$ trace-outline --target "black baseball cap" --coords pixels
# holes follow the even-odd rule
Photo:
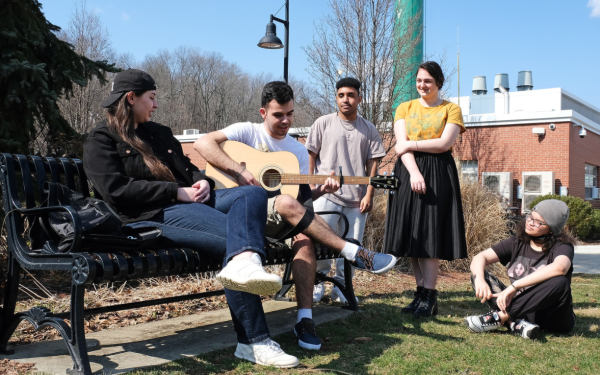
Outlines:
[[[143,71],[135,69],[128,69],[118,73],[114,79],[109,96],[101,102],[101,107],[108,108],[118,100],[126,93],[131,91],[156,90],[156,85],[154,79],[147,73]]]

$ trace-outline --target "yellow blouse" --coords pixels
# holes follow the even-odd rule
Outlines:
[[[452,123],[461,126],[460,133],[464,133],[465,129],[461,109],[457,104],[449,102],[445,100],[439,105],[435,107],[425,107],[419,102],[419,98],[401,104],[397,107],[394,122],[400,119],[405,119],[406,130],[409,140],[416,141],[441,138],[446,123]]]

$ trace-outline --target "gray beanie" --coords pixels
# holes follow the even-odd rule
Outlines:
[[[548,225],[553,234],[558,235],[564,227],[569,217],[569,208],[565,202],[554,199],[548,199],[540,202],[533,208],[543,219]]]

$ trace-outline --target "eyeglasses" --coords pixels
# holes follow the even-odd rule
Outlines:
[[[530,222],[534,222],[533,223],[532,225],[536,228],[538,228],[542,226],[547,226],[548,224],[539,220],[533,218],[531,214],[527,214],[526,217],[526,221]]]

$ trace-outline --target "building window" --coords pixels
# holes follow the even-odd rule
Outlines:
[[[464,160],[462,161],[461,162],[461,172],[464,178],[465,178],[476,181],[478,180],[478,161],[476,160]]]
[[[598,199],[597,177],[597,173],[598,169],[595,165],[585,164],[585,199],[588,200],[594,199]]]

